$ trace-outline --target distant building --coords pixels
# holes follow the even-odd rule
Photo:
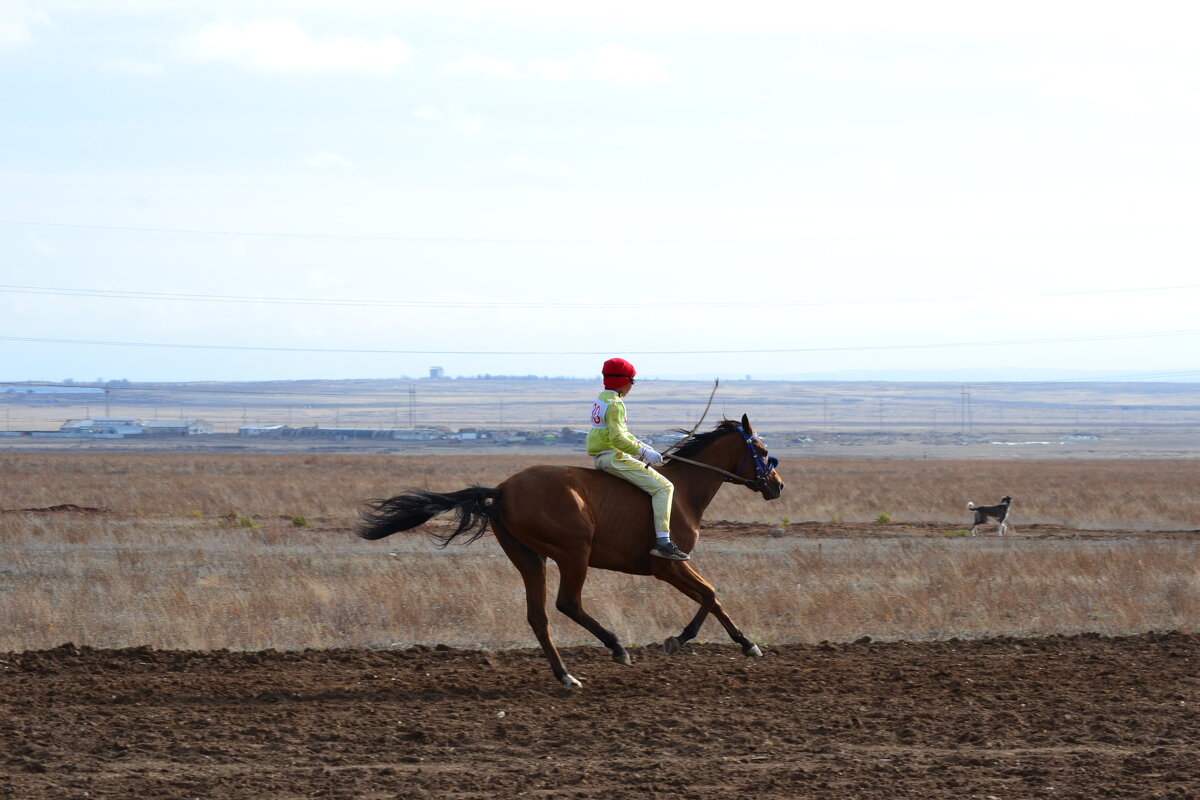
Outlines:
[[[446,432],[442,430],[414,428],[399,428],[395,429],[389,429],[390,437],[395,440],[416,441],[432,441],[443,437]]]
[[[140,420],[133,418],[90,418],[90,419],[70,419],[61,426],[59,433],[66,436],[90,438],[122,438],[126,436],[152,435],[156,436],[175,435],[194,435],[211,434],[215,431],[213,425],[203,420]]]
[[[239,429],[239,434],[252,429],[264,432],[252,433],[248,432],[244,435],[270,435],[300,438],[324,438],[344,441],[362,439],[383,439],[421,441],[432,441],[446,437],[446,430],[409,428],[364,428],[316,426],[312,427],[292,428],[285,426],[247,426]],[[282,428],[277,432],[266,430],[269,428]]]
[[[274,425],[246,425],[238,428],[238,432],[239,436],[281,437],[289,430],[288,426],[281,424]]]
[[[128,435],[140,435],[144,432],[142,427],[135,418],[93,418],[91,419],[77,419],[69,420],[61,426],[60,432],[73,436],[105,438],[122,438]]]
[[[444,369],[439,366],[431,366],[429,372],[429,377],[433,379],[439,379],[444,377]]]
[[[206,421],[197,419],[189,420],[142,420],[141,426],[146,435],[161,436],[173,436],[206,435],[214,433],[214,426]]]

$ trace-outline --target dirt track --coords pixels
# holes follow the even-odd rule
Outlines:
[[[556,687],[540,653],[530,650],[489,653],[441,649],[280,653],[101,651],[64,646],[53,650],[0,656],[0,798],[388,798],[601,797],[764,798],[1200,798],[1200,636],[1151,633],[1130,638],[1082,637],[930,643],[866,643],[768,648],[764,659],[745,659],[734,645],[691,646],[673,658],[650,648],[633,648],[634,667],[616,665],[599,646],[566,650],[569,667],[585,684],[577,694]]]

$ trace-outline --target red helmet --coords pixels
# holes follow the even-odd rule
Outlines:
[[[620,358],[611,358],[604,362],[602,369],[602,374],[604,381],[604,388],[610,390],[616,390],[628,383],[636,374],[636,370],[630,362]]]

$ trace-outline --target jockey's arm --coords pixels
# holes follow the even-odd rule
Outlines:
[[[605,419],[614,449],[621,451],[638,458],[646,446],[631,434],[621,418],[620,409],[617,404],[609,404],[606,412]]]

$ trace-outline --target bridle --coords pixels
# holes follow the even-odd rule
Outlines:
[[[713,471],[723,475],[725,482],[736,483],[747,486],[753,490],[761,492],[765,490],[769,474],[778,466],[778,459],[772,456],[768,456],[764,459],[754,447],[754,442],[761,441],[757,434],[747,434],[740,424],[735,427],[743,438],[747,453],[736,471],[740,473],[746,466],[748,462],[753,462],[755,469],[755,479],[746,478],[739,474],[725,470],[715,466],[676,455],[665,455],[664,460],[676,460]]]

